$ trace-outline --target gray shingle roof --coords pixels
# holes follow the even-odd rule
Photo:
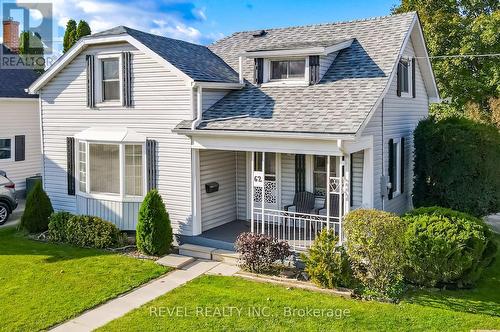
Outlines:
[[[359,130],[386,86],[390,75],[406,36],[416,13],[396,15],[359,21],[274,29],[269,29],[263,37],[253,37],[255,31],[236,33],[208,47],[236,70],[238,66],[238,55],[246,50],[270,47],[281,44],[319,42],[355,38],[350,47],[341,51],[319,84],[309,86],[267,87],[257,87],[249,84],[242,90],[231,92],[204,113],[203,121],[197,129],[212,130],[290,132],[337,134],[354,134]],[[244,64],[244,76],[251,79],[253,70],[253,59],[248,59]],[[178,125],[177,129],[189,129],[192,121],[183,121]]]
[[[31,95],[25,92],[25,88],[26,90],[38,77],[40,75],[33,70],[29,69],[5,69],[0,66],[0,98],[37,98],[37,95]],[[12,54],[2,43],[1,45],[3,54]]]
[[[352,39],[342,39],[340,40],[336,40],[314,41],[316,40],[310,41],[301,42],[283,43],[279,43],[262,47],[258,47],[254,49],[247,50],[247,52],[270,51],[271,50],[285,50],[298,49],[312,47],[330,47]]]
[[[190,77],[196,81],[200,81],[230,83],[239,83],[239,77],[237,73],[220,58],[205,46],[200,45],[143,32],[122,26],[94,34],[87,38],[115,35],[127,34],[136,39]]]

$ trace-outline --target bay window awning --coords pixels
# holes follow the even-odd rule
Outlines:
[[[75,138],[79,140],[91,141],[112,142],[146,142],[146,136],[138,133],[134,130],[129,128],[123,127],[91,127],[76,134]]]

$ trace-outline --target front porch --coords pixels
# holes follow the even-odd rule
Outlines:
[[[182,242],[214,247],[234,251],[234,242],[240,233],[249,232],[265,234],[288,242],[294,251],[306,251],[322,229],[332,229],[342,239],[342,225],[343,217],[350,209],[368,205],[362,199],[369,196],[364,193],[366,178],[364,174],[366,165],[365,158],[366,151],[361,150],[346,154],[340,153],[336,155],[243,151],[234,151],[210,149],[194,149],[194,154],[199,166],[199,176],[197,185],[199,196],[198,216],[200,229],[194,232],[197,236],[183,236]]]

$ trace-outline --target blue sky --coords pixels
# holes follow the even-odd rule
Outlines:
[[[331,22],[364,18],[389,14],[391,8],[400,0],[353,0],[349,1],[331,0],[306,1],[292,0],[165,0],[129,0],[123,1],[107,0],[18,0],[18,5],[22,7],[22,2],[53,2],[54,40],[56,50],[61,48],[65,24],[69,18],[87,20],[94,33],[118,25],[123,25],[149,32],[202,44],[206,44],[237,31],[264,28]],[[35,11],[30,11],[32,21],[36,23],[41,15]],[[17,0],[0,0],[0,2],[14,2]]]

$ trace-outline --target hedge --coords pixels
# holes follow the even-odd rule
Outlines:
[[[495,128],[485,124],[478,123],[462,118],[448,118],[439,121],[433,118],[421,120],[414,133],[415,152],[413,202],[416,207],[431,206],[438,205],[469,213],[475,216],[482,216],[500,211],[500,132]]]
[[[452,284],[459,287],[465,287],[472,286],[478,279],[485,268],[492,263],[497,251],[497,247],[490,230],[483,221],[468,214],[441,207],[429,207],[413,210],[404,215],[403,219],[407,225],[405,236],[405,261],[404,276],[407,281],[416,285],[429,287],[444,286]]]
[[[50,200],[46,193],[43,190],[41,181],[38,181],[35,186],[28,195],[26,201],[25,209],[21,219],[21,228],[31,233],[37,233],[46,231],[48,228],[49,217],[53,212],[53,208]]]
[[[173,242],[173,233],[169,217],[162,199],[157,190],[151,190],[146,196],[140,207],[138,221],[136,229],[136,238],[137,248],[142,252],[149,255],[163,255],[169,251]]]

